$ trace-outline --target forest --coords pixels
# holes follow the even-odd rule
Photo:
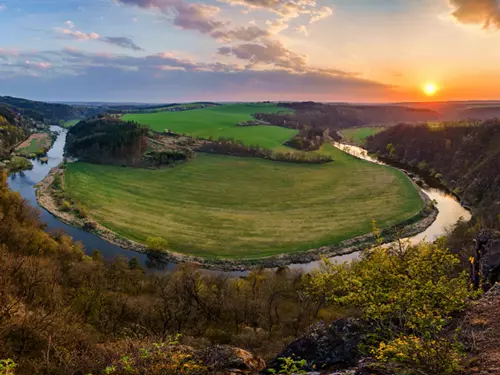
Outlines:
[[[445,123],[437,125],[427,124],[414,125],[402,124],[388,129],[369,138],[366,145],[368,150],[390,160],[394,160],[428,173],[444,182],[449,189],[460,197],[464,204],[474,208],[486,227],[500,228],[499,216],[500,212],[499,200],[500,194],[500,119],[481,121],[465,121]]]

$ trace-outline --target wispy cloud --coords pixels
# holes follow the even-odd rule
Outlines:
[[[85,41],[92,40],[99,41],[105,43],[114,45],[119,47],[136,51],[140,51],[144,50],[138,45],[129,37],[106,37],[102,36],[95,32],[86,33],[75,29],[74,23],[70,21],[66,21],[65,23],[69,28],[64,28],[56,27],[55,31],[68,37],[73,38],[80,41]]]
[[[101,37],[99,40],[106,43],[115,45],[123,48],[130,49],[136,51],[142,51],[143,49],[134,42],[131,38],[125,37]]]

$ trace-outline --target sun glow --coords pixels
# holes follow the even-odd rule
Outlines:
[[[424,85],[423,88],[424,93],[428,96],[432,96],[436,94],[439,89],[437,85],[435,83],[429,82]]]

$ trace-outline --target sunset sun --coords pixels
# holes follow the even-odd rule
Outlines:
[[[432,96],[436,94],[439,89],[437,85],[435,83],[429,82],[424,85],[423,88],[424,93],[428,96]]]

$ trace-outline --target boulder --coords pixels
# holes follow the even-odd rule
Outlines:
[[[306,364],[302,370],[309,371],[329,369],[344,369],[356,365],[359,358],[358,346],[368,334],[372,331],[372,327],[361,319],[347,318],[336,321],[329,325],[324,322],[318,323],[311,328],[309,332],[294,341],[290,344],[274,359],[268,363],[267,374],[269,369],[275,369],[278,373],[282,363],[278,358],[289,357],[294,358],[297,360],[306,360]]]
[[[475,250],[473,268],[473,280],[476,287],[478,287],[482,279],[483,284],[486,289],[490,287],[500,280],[500,233],[490,230],[481,230],[478,234],[475,241]]]
[[[224,345],[218,345],[207,348],[198,354],[198,355],[205,365],[216,372],[226,374],[248,374],[257,373],[265,368],[266,364],[262,358],[255,356],[251,353],[242,349],[232,347]]]

